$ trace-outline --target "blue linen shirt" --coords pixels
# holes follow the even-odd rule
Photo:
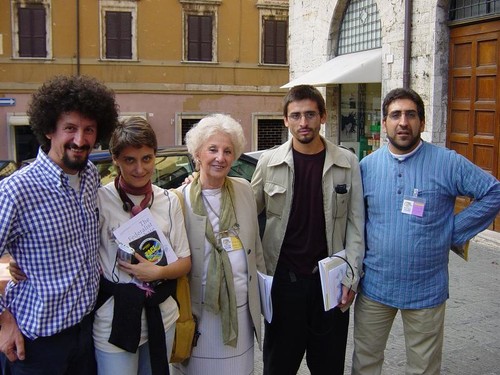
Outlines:
[[[401,161],[393,157],[386,146],[367,156],[360,162],[366,211],[366,252],[364,262],[365,275],[362,284],[363,293],[372,300],[401,309],[418,309],[438,306],[448,298],[448,271],[449,249],[452,244],[463,244],[482,230],[486,229],[500,209],[500,184],[498,180],[453,151],[424,142],[414,154]],[[412,196],[418,189],[417,197],[425,200],[424,212],[422,217],[401,213],[405,197]],[[455,196],[469,196],[475,199],[471,206],[454,216]]]
[[[40,149],[37,158],[32,164],[20,170],[0,183],[0,253],[9,252],[27,275],[27,280],[15,284],[11,282],[7,285],[5,296],[0,299],[0,309],[2,313],[7,307],[15,318],[22,333],[31,340],[41,336],[50,336],[78,323],[93,309],[98,289],[99,273],[97,252],[99,243],[98,226],[97,189],[100,183],[96,167],[90,162],[80,174],[80,188],[78,192],[70,187],[68,176]]]

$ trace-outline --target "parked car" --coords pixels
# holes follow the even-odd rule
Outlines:
[[[194,172],[195,166],[186,146],[159,147],[156,156],[156,166],[152,181],[155,184],[166,189],[175,188],[181,185],[185,178]],[[109,150],[104,150],[100,151],[93,151],[88,158],[96,165],[101,177],[101,183],[104,185],[114,180],[117,174]],[[240,158],[233,163],[229,176],[241,177],[250,181],[257,163],[258,157],[245,154],[242,154]],[[36,159],[30,159],[23,162],[23,166],[28,164]]]
[[[0,160],[0,180],[1,180],[15,172],[17,169],[17,165],[15,161],[11,160]]]

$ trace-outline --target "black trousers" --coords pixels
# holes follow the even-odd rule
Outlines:
[[[25,360],[21,361],[9,362],[3,354],[2,362],[5,361],[12,375],[94,375],[97,373],[92,335],[92,322],[91,315],[88,315],[78,324],[62,331],[54,335],[46,337],[40,337],[34,340],[24,339],[26,356]]]
[[[312,375],[344,375],[344,369],[349,320],[349,311],[343,313],[337,308],[325,312],[321,291],[321,286],[318,273],[310,277],[299,277],[279,264],[275,274],[272,289],[273,318],[271,323],[265,322],[265,333],[263,359],[264,363],[264,375],[296,375],[305,352],[307,365]]]

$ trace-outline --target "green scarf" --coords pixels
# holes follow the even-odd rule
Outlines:
[[[211,311],[216,314],[220,312],[223,338],[224,344],[236,347],[238,334],[238,324],[236,306],[236,297],[234,287],[234,281],[231,264],[227,253],[218,243],[216,238],[205,207],[203,203],[201,182],[198,175],[191,184],[190,197],[191,205],[194,213],[201,216],[206,216],[206,237],[212,246],[207,272],[207,277],[205,293],[205,306]],[[235,212],[232,206],[232,201],[231,197],[235,197],[231,180],[226,178],[221,191],[222,195],[221,200],[221,211],[219,219],[219,231],[229,230],[236,222]]]

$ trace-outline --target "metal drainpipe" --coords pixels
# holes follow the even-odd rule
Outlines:
[[[411,50],[411,32],[412,24],[411,26],[412,18],[412,0],[405,0],[405,14],[404,37],[404,45],[403,68],[403,88],[410,88],[410,72]]]
[[[81,75],[80,74],[80,18],[79,5],[80,1],[76,0],[76,50],[77,70],[77,76]]]

